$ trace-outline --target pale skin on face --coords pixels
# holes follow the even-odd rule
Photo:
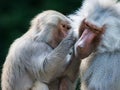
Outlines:
[[[80,37],[76,43],[75,42],[75,46],[76,52],[77,50],[75,57],[73,58],[78,58],[77,60],[83,59],[91,54],[91,53],[95,48],[99,42],[101,40],[97,41],[97,44],[95,39],[97,38],[97,39],[99,38],[100,39],[101,35],[102,35],[104,30],[103,27],[99,27],[89,22],[86,22],[85,19],[84,19],[81,24],[80,26],[79,33],[80,33],[82,34],[78,37]],[[60,89],[58,90],[69,90],[69,86],[68,82],[69,83],[68,79],[64,78],[61,80]]]

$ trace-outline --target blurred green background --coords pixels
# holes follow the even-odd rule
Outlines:
[[[19,37],[28,30],[30,21],[34,16],[41,12],[45,10],[50,10],[48,9],[56,10],[66,15],[68,15],[72,13],[80,7],[81,5],[82,0],[0,0],[0,71],[1,73],[2,66],[4,62],[6,56],[11,43],[17,38]]]

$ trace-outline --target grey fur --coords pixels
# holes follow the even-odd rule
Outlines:
[[[55,49],[51,48],[52,47],[47,44],[52,38],[52,32],[55,32],[52,30],[57,30],[57,28],[56,28],[59,21],[70,22],[70,20],[63,15],[57,12],[53,11],[49,10],[51,11],[47,11],[40,14],[32,20],[32,24],[29,30],[22,36],[14,41],[10,48],[5,62],[3,66],[2,78],[1,87],[2,85],[2,90],[58,90],[59,86],[59,77],[61,77],[66,68],[69,64],[71,61],[71,55],[69,55],[69,51],[76,41],[74,36],[71,32]],[[70,68],[70,72],[69,70],[66,71],[68,75],[68,77],[70,76],[74,77],[74,73],[72,73],[76,71],[76,68],[74,69]],[[73,86],[71,83],[71,88]],[[79,68],[79,64],[77,67],[78,68]],[[71,90],[73,88],[69,89]],[[73,83],[72,81],[70,82]]]
[[[87,58],[82,60],[81,67],[80,66],[81,78],[81,90],[120,90],[120,69],[119,71],[120,65],[120,25],[120,3],[115,0],[85,0],[81,9],[79,9],[75,14],[68,16],[74,21],[73,23],[75,26],[76,32],[79,27],[79,25],[84,18],[86,18],[86,20],[98,26],[106,25],[106,29],[104,34],[102,35],[102,39],[96,51]]]

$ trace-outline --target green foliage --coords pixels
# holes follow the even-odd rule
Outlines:
[[[0,0],[0,35],[0,54],[0,71],[2,68],[2,66],[4,62],[6,56],[11,43],[17,38],[27,31],[29,27],[29,23],[30,21],[34,16],[42,11],[51,9],[56,10],[66,15],[70,14],[71,13],[77,9],[81,4],[81,0]]]
[[[76,90],[80,90],[80,77],[77,81],[76,88]]]

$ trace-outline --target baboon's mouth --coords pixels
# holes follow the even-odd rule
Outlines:
[[[86,29],[82,31],[81,35],[79,40],[80,40],[79,46],[82,48],[87,46],[85,45],[90,45],[96,36],[96,35],[97,34],[92,31],[88,29]]]

